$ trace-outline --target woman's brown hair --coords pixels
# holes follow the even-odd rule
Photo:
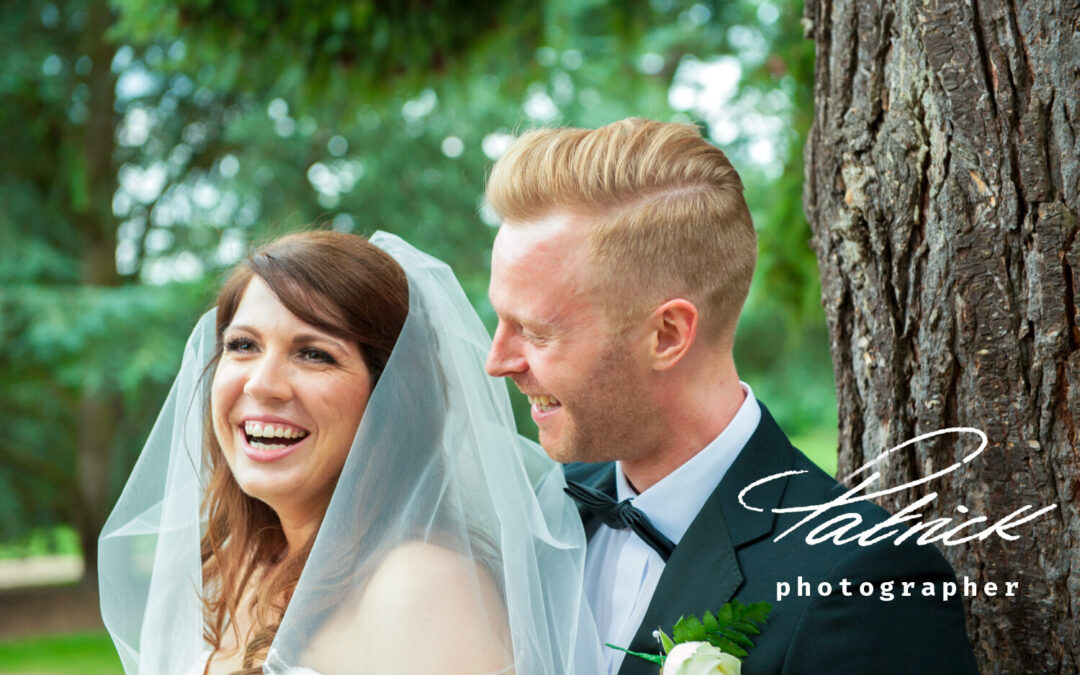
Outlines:
[[[235,268],[225,282],[217,300],[215,354],[206,374],[211,378],[223,348],[222,339],[253,276],[259,276],[289,311],[310,325],[358,345],[375,387],[399,336],[409,309],[408,282],[404,272],[392,257],[362,237],[330,231],[314,231],[286,235],[262,247]],[[266,504],[245,494],[234,479],[214,435],[208,401],[203,434],[210,476],[202,507],[207,526],[201,542],[205,639],[216,651],[232,617],[237,615],[243,592],[260,568],[270,569],[262,579],[251,610],[254,621],[250,639],[242,645],[244,673],[262,673],[260,665],[275,635],[314,542],[314,536],[300,550],[287,555],[287,544],[276,513]],[[238,644],[245,637],[237,634]]]

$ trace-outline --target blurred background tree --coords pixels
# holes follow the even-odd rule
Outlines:
[[[761,1],[634,0],[621,3],[505,0],[481,5],[440,1],[386,3],[117,0],[5,3],[0,25],[0,258],[0,407],[6,432],[0,441],[0,555],[14,555],[59,524],[76,529],[92,583],[97,533],[124,482],[175,373],[189,328],[210,303],[222,275],[252,244],[309,224],[355,232],[391,231],[452,265],[489,328],[494,317],[485,297],[495,220],[481,203],[485,172],[518,132],[538,124],[596,126],[633,115],[694,122],[729,155],[742,174],[761,243],[759,268],[735,349],[741,374],[797,441],[831,471],[835,468],[835,400],[816,266],[801,205],[802,141],[810,124],[813,45],[801,37],[801,4]],[[524,413],[521,431],[536,434]]]

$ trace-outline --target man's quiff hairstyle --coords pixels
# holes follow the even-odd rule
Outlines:
[[[617,320],[626,320],[671,298],[684,297],[699,309],[699,332],[710,341],[723,340],[729,347],[738,317],[748,293],[757,255],[756,237],[739,176],[722,151],[704,140],[696,126],[631,118],[596,129],[561,128],[535,130],[522,135],[494,165],[486,189],[486,203],[512,228],[558,214],[587,218],[591,259],[608,288]]]

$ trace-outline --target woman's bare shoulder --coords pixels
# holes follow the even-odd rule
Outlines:
[[[456,551],[431,543],[409,542],[397,547],[382,559],[356,603],[348,603],[320,640],[321,644],[349,645],[351,653],[363,653],[372,672],[451,673],[509,672],[513,658],[505,605],[494,578],[487,567]]]
[[[367,602],[399,606],[417,601],[427,604],[433,601],[453,604],[476,596],[478,591],[497,592],[494,579],[488,569],[465,555],[438,545],[422,542],[409,542],[399,546],[386,556],[378,566],[365,591],[362,603]]]

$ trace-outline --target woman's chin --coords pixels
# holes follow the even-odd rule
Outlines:
[[[283,447],[258,447],[246,442],[242,442],[226,453],[229,466],[235,481],[247,495],[264,502],[272,506],[283,499],[287,501],[294,498],[304,482],[305,465],[303,452],[295,452],[303,449],[301,443]]]
[[[242,471],[234,473],[234,477],[243,492],[249,496],[265,503],[277,512],[290,502],[295,501],[298,495],[299,482],[293,477],[281,474],[277,475],[266,475],[266,471]]]

